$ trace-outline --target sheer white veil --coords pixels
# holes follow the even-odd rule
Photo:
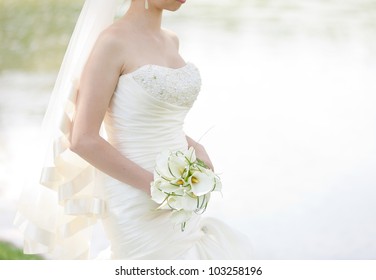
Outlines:
[[[22,231],[24,238],[24,252],[30,254],[44,254],[56,259],[89,259],[89,253],[92,225],[105,214],[106,207],[105,203],[97,192],[96,188],[100,182],[101,173],[68,149],[68,142],[72,120],[75,109],[75,100],[81,73],[86,61],[99,34],[114,21],[115,13],[119,5],[119,0],[86,0],[79,17],[62,63],[42,125],[40,144],[43,150],[48,152],[42,162],[42,172],[39,185],[37,181],[28,183],[21,196],[15,223]]]

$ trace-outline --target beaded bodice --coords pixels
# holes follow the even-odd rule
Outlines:
[[[187,63],[186,65],[180,68],[172,68],[155,65],[146,65],[139,68],[130,74],[137,83],[149,94],[161,101],[184,107],[191,107],[196,99],[200,90],[201,84],[201,78],[198,70],[192,63]]]

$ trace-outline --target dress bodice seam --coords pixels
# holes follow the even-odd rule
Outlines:
[[[173,71],[175,70],[176,71],[184,69],[189,66],[194,64],[187,62],[183,66],[175,68],[173,67],[166,66],[155,64],[145,64],[141,66],[140,66],[134,70],[127,73],[122,74],[118,77],[120,78],[123,76],[131,76],[139,71],[140,71],[148,67],[153,67],[170,70]]]

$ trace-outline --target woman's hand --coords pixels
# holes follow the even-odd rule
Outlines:
[[[204,147],[204,146],[199,143],[195,141],[191,138],[187,136],[186,137],[188,144],[188,146],[191,147],[191,146],[195,149],[196,157],[203,161],[214,173],[214,168],[209,156]]]

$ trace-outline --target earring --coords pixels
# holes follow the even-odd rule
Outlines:
[[[149,8],[149,4],[148,0],[145,0],[145,9],[148,10]]]

